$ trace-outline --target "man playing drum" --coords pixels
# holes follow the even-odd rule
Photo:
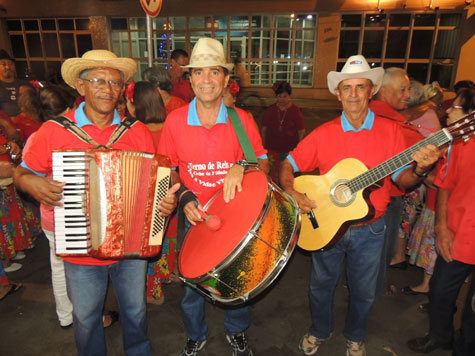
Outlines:
[[[64,271],[66,278],[67,294],[73,306],[73,324],[78,356],[89,355],[106,355],[106,346],[103,328],[102,314],[109,278],[111,278],[119,304],[123,333],[124,353],[129,356],[146,356],[152,354],[150,342],[147,336],[146,303],[145,283],[147,264],[147,259],[103,260],[86,256],[64,257]],[[137,68],[135,61],[129,58],[118,58],[114,53],[104,50],[92,50],[87,52],[80,58],[70,58],[62,64],[62,75],[65,82],[85,97],[85,101],[74,111],[65,115],[100,145],[107,145],[110,138],[123,121],[116,109],[117,103],[124,90],[124,83],[133,76]],[[62,206],[61,200],[65,183],[52,180],[52,150],[81,149],[93,148],[92,145],[81,140],[70,131],[50,120],[41,126],[24,157],[21,166],[16,167],[14,179],[17,186],[30,194],[41,203],[41,213],[42,225],[45,232],[52,239],[54,227],[53,208]],[[154,153],[155,149],[151,135],[145,125],[137,121],[110,148]],[[170,214],[176,207],[175,191],[180,187],[177,183],[159,205],[159,210],[165,216]]]
[[[405,149],[402,133],[396,123],[375,115],[368,107],[369,100],[381,86],[384,70],[380,68],[371,69],[362,55],[349,57],[341,72],[329,72],[328,77],[328,86],[331,93],[335,95],[342,104],[343,111],[340,117],[317,128],[302,141],[290,154],[281,166],[280,181],[284,190],[296,199],[303,214],[318,207],[319,202],[310,200],[303,193],[294,190],[294,172],[298,171],[307,172],[319,168],[321,174],[326,174],[335,164],[346,158],[356,158],[370,168],[398,154]],[[312,355],[316,353],[323,342],[330,337],[334,329],[332,307],[335,290],[341,271],[343,259],[347,256],[347,274],[350,297],[344,334],[347,340],[347,355],[366,355],[364,341],[366,333],[368,316],[374,300],[380,257],[384,239],[385,224],[383,216],[390,198],[391,179],[387,176],[382,187],[371,194],[371,201],[376,210],[375,219],[350,227],[333,249],[312,252],[312,271],[310,283],[310,300],[312,323],[310,330],[301,340],[299,347],[305,355]],[[412,154],[417,165],[405,167],[393,174],[392,179],[400,188],[404,189],[422,181],[424,175],[439,158],[440,152],[435,146],[429,145]]]
[[[182,188],[178,194],[180,213],[186,215],[185,230],[203,220],[198,210],[219,190],[223,188],[224,200],[229,203],[242,189],[241,185],[246,167],[244,155],[229,118],[223,100],[223,93],[230,77],[229,73],[234,64],[226,63],[223,45],[219,41],[209,38],[201,38],[194,47],[189,63],[191,84],[196,96],[191,103],[174,111],[168,116],[163,129],[158,152],[170,157],[172,166],[178,168]],[[187,340],[181,356],[196,356],[204,346],[208,337],[208,329],[205,322],[204,307],[205,297],[189,286],[185,286],[185,294],[181,303]],[[226,309],[225,326],[226,337],[233,350],[233,356],[251,356],[252,352],[245,339],[244,332],[250,325],[250,307],[246,306]],[[236,109],[259,163],[259,167],[267,174],[268,170],[267,155],[256,127],[251,118],[244,110]]]

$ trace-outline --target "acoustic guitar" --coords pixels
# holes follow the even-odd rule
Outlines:
[[[302,222],[298,246],[306,250],[312,251],[331,248],[337,243],[351,225],[373,219],[375,211],[370,202],[369,197],[372,191],[380,187],[378,183],[387,176],[413,162],[412,155],[421,148],[431,144],[440,147],[458,138],[469,139],[471,133],[475,131],[474,120],[475,111],[448,127],[443,129],[408,148],[402,152],[369,170],[361,161],[353,158],[344,159],[339,162],[329,171],[324,175],[305,175],[295,178],[294,186],[296,190],[307,195],[308,199],[316,201],[317,208],[313,209],[307,214],[302,214]]]

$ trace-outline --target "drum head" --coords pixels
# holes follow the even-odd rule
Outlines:
[[[205,275],[223,262],[247,235],[259,216],[266,200],[268,189],[268,181],[266,176],[262,171],[255,170],[245,173],[242,185],[243,189],[240,193],[236,191],[235,198],[228,203],[224,202],[222,189],[212,197],[206,207],[207,215],[217,215],[221,221],[221,228],[216,231],[211,231],[204,222],[200,222],[190,228],[181,249],[179,257],[179,269],[182,276],[189,279],[196,278]]]

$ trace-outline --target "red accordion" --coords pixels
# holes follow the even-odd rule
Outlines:
[[[168,157],[146,153],[110,149],[112,150],[73,150],[53,152],[53,180],[66,182],[63,192],[62,207],[54,207],[55,237],[55,250],[57,255],[77,256],[86,255],[102,258],[125,258],[148,257],[156,255],[160,252],[161,244],[166,225],[167,219],[159,215],[158,204],[166,195],[170,185],[170,162]]]

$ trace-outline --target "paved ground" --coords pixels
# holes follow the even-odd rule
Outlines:
[[[45,236],[37,240],[35,249],[26,252],[28,257],[22,261],[24,267],[20,271],[9,274],[10,279],[24,283],[24,289],[0,302],[0,356],[64,356],[75,355],[73,331],[61,329],[57,321],[50,279],[48,245]],[[251,302],[253,321],[247,334],[256,356],[300,356],[297,345],[301,337],[308,329],[310,322],[308,303],[308,290],[311,261],[309,254],[297,248],[280,277],[260,296]],[[427,315],[417,310],[418,304],[426,301],[425,296],[411,296],[398,295],[390,297],[377,297],[371,316],[367,340],[368,356],[416,356],[406,348],[406,340],[424,334],[428,324]],[[156,356],[178,356],[185,340],[180,309],[180,300],[184,290],[178,283],[165,286],[165,303],[161,306],[150,306],[148,310],[149,334],[154,350]],[[342,335],[348,295],[348,289],[339,284],[336,292],[334,309],[336,330],[333,337],[321,347],[318,355],[345,355],[345,341]],[[201,355],[208,356],[232,355],[224,337],[223,324],[224,313],[221,307],[207,304],[207,319],[211,336]],[[390,278],[399,288],[421,281],[422,271],[414,266],[405,271],[390,270]],[[303,108],[308,131],[319,124],[338,115],[338,110]],[[105,331],[110,356],[123,355],[120,324],[118,323]],[[111,289],[106,302],[107,309],[118,309]],[[258,122],[264,108],[251,108]],[[430,356],[450,356],[449,351],[433,351]]]

